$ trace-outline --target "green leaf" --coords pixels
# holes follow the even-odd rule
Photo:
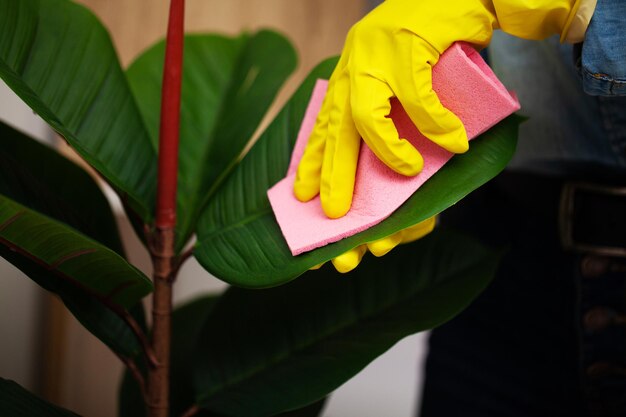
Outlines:
[[[292,261],[285,262],[285,256],[273,248],[287,247],[272,214],[266,191],[286,174],[295,140],[316,80],[320,78],[328,78],[338,60],[334,57],[319,64],[309,75],[241,162],[217,191],[201,215],[197,230],[198,240],[194,253],[197,260],[209,271],[222,280],[241,286],[256,287],[266,287],[287,281],[281,268],[288,266]],[[280,262],[280,266],[269,268],[275,261]]]
[[[0,195],[0,256],[14,265],[42,287],[59,295],[67,307],[86,328],[114,351],[128,357],[135,357],[140,351],[141,347],[130,327],[121,315],[126,314],[123,309],[130,307],[136,318],[143,313],[139,300],[153,288],[149,280],[117,254],[66,226],[28,209]]]
[[[177,417],[194,404],[193,371],[195,364],[193,357],[203,325],[219,300],[219,295],[206,295],[189,302],[175,309],[172,316],[172,341],[170,387],[170,416]],[[145,414],[145,406],[138,386],[128,371],[123,376],[119,394],[118,417],[132,417]],[[326,398],[300,409],[282,414],[276,417],[315,417],[320,414],[325,404]],[[204,410],[198,415],[215,416],[219,415]]]
[[[515,150],[519,117],[510,117],[473,141],[469,152],[456,156],[442,169],[427,182],[400,208],[385,221],[358,234],[310,252],[294,257],[290,252],[273,214],[266,194],[267,190],[284,177],[287,170],[292,149],[316,79],[329,77],[336,61],[330,59],[314,69],[285,107],[218,191],[202,214],[198,229],[198,242],[193,253],[200,263],[215,276],[234,285],[252,288],[272,287],[290,281],[314,266],[327,261],[361,244],[381,238],[418,223],[446,209],[495,176],[505,167]]]
[[[315,402],[330,393],[405,336],[434,327],[448,320],[465,308],[485,287],[494,275],[499,257],[475,241],[457,234],[439,230],[417,242],[397,248],[381,260],[369,256],[364,258],[361,266],[348,276],[337,273],[332,266],[327,265],[287,285],[265,290],[253,290],[231,287],[220,300],[204,325],[195,358],[195,382],[198,404],[214,412],[234,417],[255,417],[268,416]]]
[[[71,226],[84,234],[123,255],[123,251],[114,217],[108,202],[96,183],[83,169],[46,146],[5,125],[0,122],[0,195]],[[140,352],[140,346],[128,325],[115,313],[89,296],[73,283],[59,279],[55,272],[5,247],[0,247],[0,255],[8,259],[32,279],[48,290],[59,295],[67,307],[87,329],[118,353],[131,357]],[[139,302],[132,310],[141,318],[143,310]]]
[[[38,265],[48,270],[59,279],[67,281],[97,297],[125,308],[131,307],[152,290],[152,284],[140,271],[131,265],[116,253],[64,224],[36,212],[0,194],[0,245],[8,250],[3,251],[9,261],[16,264],[19,269],[27,261]]]
[[[0,415],[14,417],[79,417],[74,413],[51,404],[41,399],[28,391],[13,381],[0,378]]]
[[[199,214],[215,189],[228,174],[245,146],[249,141],[281,86],[295,67],[297,59],[293,48],[285,38],[271,31],[261,31],[252,35],[246,34],[233,38],[216,35],[189,35],[185,37],[181,116],[177,217],[177,250],[181,249],[194,231]],[[158,136],[164,43],[160,42],[142,55],[128,68],[127,75],[154,145],[158,142]]]
[[[299,409],[294,410],[283,413],[276,415],[276,417],[316,417],[321,415],[326,403],[327,398],[323,398],[323,399],[314,403]]]
[[[70,143],[73,148],[108,180],[145,222],[149,222],[153,212],[156,178],[156,152],[151,143],[108,34],[106,30],[93,14],[83,7],[66,0],[0,0],[0,77],[36,112]]]
[[[175,309],[172,316],[172,340],[170,383],[170,415],[178,417],[185,411],[194,404],[194,396],[192,382],[192,371],[193,367],[192,354],[197,342],[198,336],[203,324],[219,298],[215,295],[206,295]],[[140,390],[130,374],[126,371],[120,388],[119,417],[133,417],[145,414],[145,408]]]
[[[115,219],[108,201],[97,184],[88,173],[77,165],[50,148],[0,122],[0,194],[32,209],[69,225],[120,254],[124,254]]]

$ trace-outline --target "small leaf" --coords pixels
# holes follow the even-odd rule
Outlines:
[[[194,250],[195,258],[213,275],[231,284],[243,287],[260,288],[281,285],[295,278],[314,266],[327,261],[361,244],[376,240],[418,223],[446,209],[495,176],[505,167],[515,150],[519,120],[518,116],[511,116],[472,142],[472,148],[465,154],[456,156],[426,183],[391,216],[379,224],[353,236],[296,257],[292,256],[271,209],[266,192],[286,175],[292,150],[316,79],[329,77],[336,61],[329,59],[313,70],[285,107],[213,197],[202,214],[198,228],[198,242]]]
[[[70,143],[73,148],[111,183],[147,224],[152,218],[156,185],[156,152],[151,143],[108,34],[106,30],[93,14],[83,7],[66,0],[0,0],[0,76],[14,92]]]
[[[152,290],[152,284],[142,273],[114,252],[71,228],[61,223],[27,208],[0,194],[0,246],[5,248],[3,255],[19,268],[25,260],[43,267],[59,278],[75,285],[99,298],[107,300],[122,307],[129,308]]]
[[[366,257],[359,268],[347,277],[338,273],[329,265],[287,285],[265,290],[249,290],[231,287],[222,297],[204,325],[195,355],[195,384],[198,404],[213,412],[234,417],[255,417],[268,416],[310,404],[324,397],[353,376],[374,359],[406,336],[441,324],[460,312],[484,289],[495,273],[499,257],[474,241],[454,233],[440,230],[417,242],[399,247],[381,259]]]
[[[9,417],[79,417],[74,413],[51,404],[43,400],[26,390],[15,382],[0,378],[0,415]]]
[[[252,136],[281,86],[295,67],[296,57],[294,49],[284,37],[272,31],[261,31],[252,35],[245,34],[234,38],[216,35],[189,35],[185,37],[181,116],[177,217],[177,250],[181,249],[194,231],[199,214],[215,189],[228,174]],[[127,72],[129,81],[154,144],[158,143],[158,137],[164,42],[159,42],[139,57],[129,68]]]

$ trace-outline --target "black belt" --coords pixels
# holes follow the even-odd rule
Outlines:
[[[615,257],[626,257],[626,186],[603,185],[586,182],[573,182],[565,185],[562,194],[559,219],[561,239],[564,249],[584,253]]]

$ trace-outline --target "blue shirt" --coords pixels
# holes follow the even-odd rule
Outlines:
[[[561,45],[555,37],[542,42],[521,40],[499,32],[495,34],[489,49],[490,64],[500,79],[507,87],[516,91],[522,105],[521,113],[530,117],[520,128],[520,138],[517,152],[508,168],[551,174],[563,173],[569,167],[582,164],[626,171],[626,82],[626,0],[599,0],[582,46]]]
[[[579,164],[606,166],[610,168],[626,169],[626,97],[597,97],[586,94],[583,88],[583,81],[574,64],[572,45],[560,45],[556,37],[542,42],[523,40],[497,31],[489,47],[489,63],[503,83],[518,94],[522,106],[521,113],[530,118],[520,126],[520,136],[517,152],[508,168],[550,174],[563,173],[564,167]]]

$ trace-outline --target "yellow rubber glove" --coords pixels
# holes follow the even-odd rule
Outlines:
[[[449,0],[444,2],[431,0],[387,0],[351,28],[341,57],[330,79],[328,91],[298,169],[294,189],[295,196],[301,201],[307,201],[320,194],[323,210],[329,218],[337,218],[346,214],[351,205],[361,137],[375,154],[394,171],[407,176],[415,176],[422,169],[423,159],[417,150],[407,141],[399,137],[392,121],[386,117],[390,111],[390,98],[397,97],[413,122],[426,137],[451,152],[462,153],[468,149],[468,139],[464,127],[458,118],[443,106],[432,89],[432,69],[443,52],[456,41],[464,41],[479,46],[488,45],[494,29],[498,28],[517,36],[532,39],[540,39],[559,32],[564,37],[578,7],[578,0]]]
[[[386,254],[398,245],[412,242],[421,238],[430,233],[434,229],[436,222],[436,217],[434,216],[426,220],[408,228],[402,230],[384,238],[361,245],[338,256],[331,261],[336,270],[341,273],[347,273],[357,267],[368,250],[375,256],[380,257]],[[324,264],[320,264],[310,269],[317,269]]]

